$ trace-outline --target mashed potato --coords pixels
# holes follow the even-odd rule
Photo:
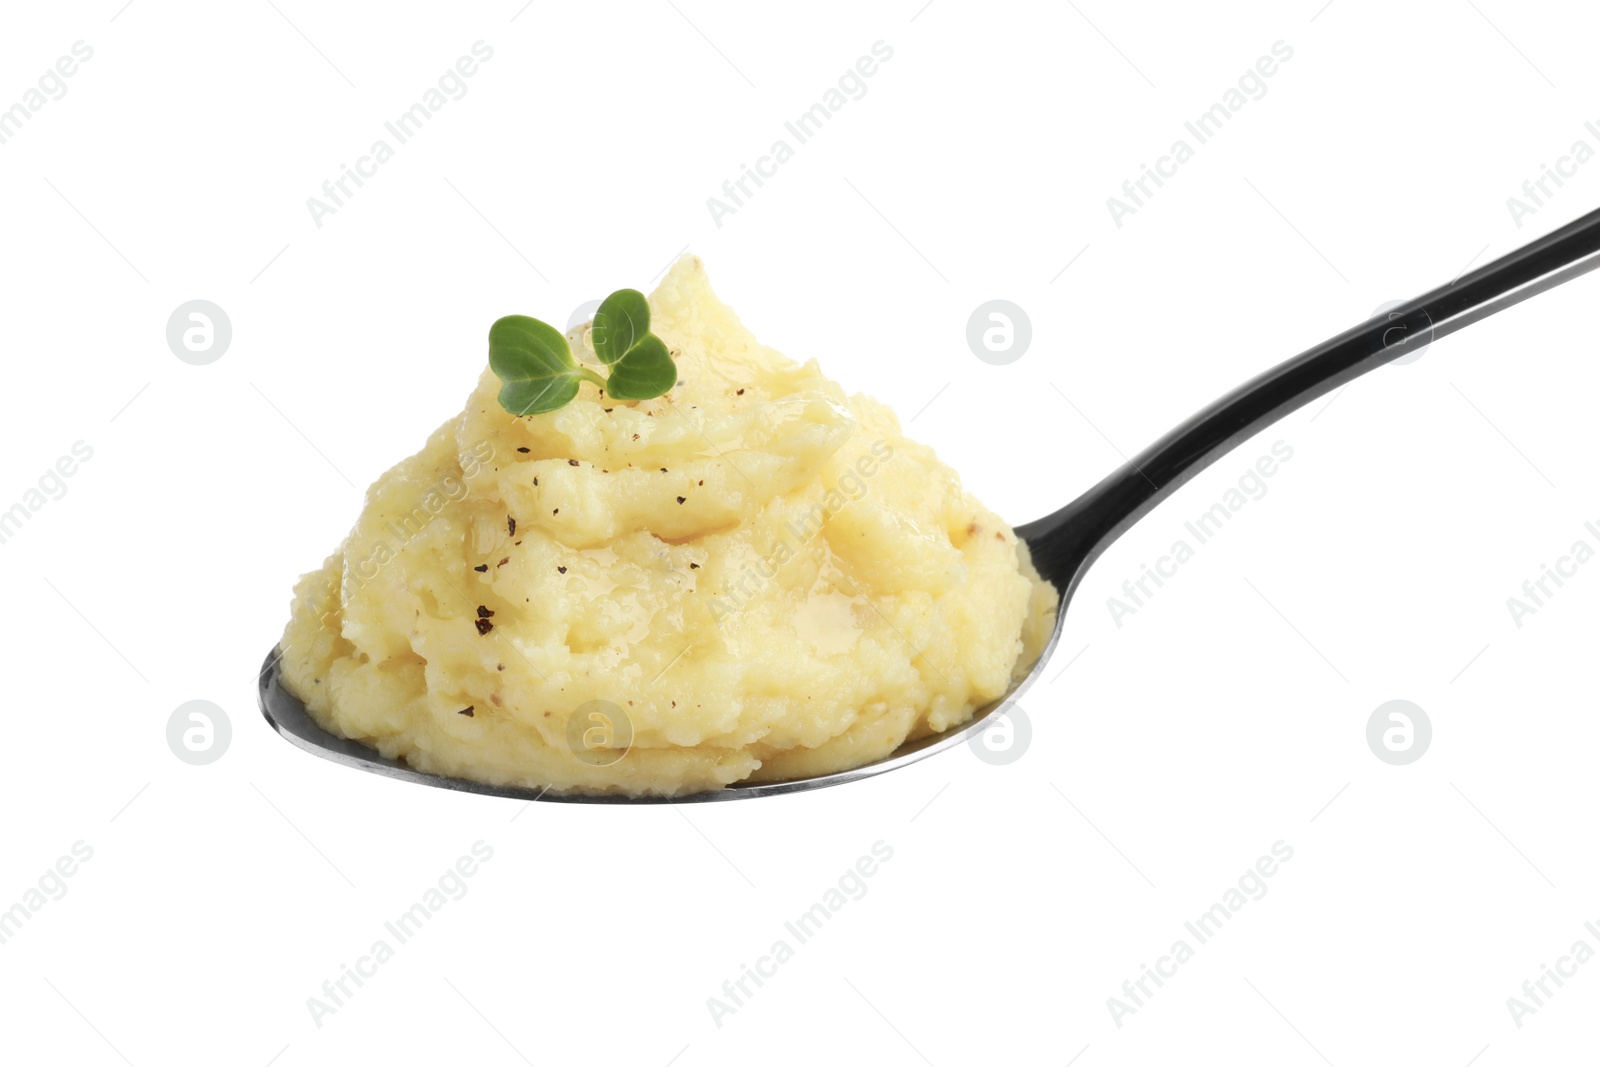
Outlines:
[[[323,727],[428,773],[569,792],[684,795],[742,782],[812,776],[874,762],[909,739],[955,727],[1005,691],[1038,657],[1055,622],[1056,591],[1038,578],[1014,531],[972,497],[930,449],[904,438],[892,412],[759,344],[712,291],[701,263],[690,256],[676,264],[650,299],[653,330],[675,353],[680,383],[661,399],[621,404],[586,383],[577,399],[556,411],[518,419],[498,404],[499,381],[486,369],[463,411],[371,487],[356,527],[322,569],[301,578],[281,646],[283,679]],[[574,334],[581,359],[588,335]]]

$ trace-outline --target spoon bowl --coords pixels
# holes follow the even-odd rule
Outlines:
[[[1378,315],[1270,369],[1193,416],[1075,500],[1048,517],[1015,528],[1029,547],[1037,570],[1061,594],[1052,635],[1031,670],[1004,695],[957,728],[906,743],[885,758],[860,767],[802,779],[741,784],[681,797],[568,794],[510,786],[497,786],[420,772],[363,744],[325,732],[281,682],[276,649],[259,674],[259,705],[271,726],[297,747],[344,765],[398,779],[450,789],[531,801],[627,804],[719,801],[802,792],[876,776],[957,746],[989,727],[1031,686],[1059,642],[1068,605],[1091,565],[1114,540],[1201,470],[1292,411],[1366,373],[1537,294],[1600,267],[1600,211],[1595,211],[1431,292]]]

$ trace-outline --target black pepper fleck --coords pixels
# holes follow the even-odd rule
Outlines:
[[[570,466],[576,467],[580,465],[578,460],[574,459],[569,459],[568,462]]]
[[[558,572],[562,574],[567,573],[568,568],[565,566],[558,566]]]
[[[488,569],[488,564],[481,564],[474,567],[474,571],[481,573],[486,573]]]
[[[531,449],[524,447],[517,448],[517,452],[524,454],[527,454],[531,452]]]
[[[676,499],[677,503],[681,505],[686,502],[686,498],[682,496],[678,496]]]
[[[488,618],[493,616],[495,612],[483,605],[479,605],[476,610],[477,614],[480,618]]]
[[[468,707],[459,711],[458,714],[468,717],[474,717],[475,706],[468,706]]]
[[[494,629],[494,624],[488,620],[483,618],[474,620],[477,631],[481,636],[489,633]]]
[[[700,564],[691,562],[690,565],[690,569],[699,569]]]
[[[515,536],[517,523],[514,517],[507,516],[508,536]]]

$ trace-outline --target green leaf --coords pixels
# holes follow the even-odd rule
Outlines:
[[[665,343],[653,334],[648,334],[634,346],[612,367],[606,386],[607,395],[619,400],[647,400],[663,395],[677,383],[677,368]]]
[[[491,370],[503,381],[498,401],[508,412],[520,416],[543,413],[562,407],[576,396],[582,379],[604,384],[596,375],[575,363],[564,335],[547,324],[525,316],[507,316],[494,323],[489,333]]]
[[[613,292],[598,308],[590,333],[597,356],[610,370],[609,380],[576,362],[564,334],[541,321],[524,316],[507,316],[495,322],[490,331],[490,366],[503,383],[498,400],[507,411],[518,416],[554,411],[577,397],[581,381],[589,381],[604,389],[607,396],[620,400],[646,400],[663,395],[677,383],[677,368],[665,343],[649,332],[650,312],[646,298],[636,290],[626,289]]]
[[[645,296],[636,290],[624,289],[613,293],[604,300],[594,316],[591,337],[596,354],[608,367],[619,363],[630,350],[649,336],[650,311]]]

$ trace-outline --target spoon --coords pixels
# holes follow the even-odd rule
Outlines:
[[[1050,515],[1015,529],[1029,547],[1037,570],[1061,593],[1054,631],[1032,670],[999,699],[981,709],[963,726],[905,744],[879,762],[804,779],[732,785],[719,790],[672,798],[563,794],[523,787],[496,786],[420,772],[365,745],[324,731],[281,682],[276,649],[259,672],[259,703],[269,723],[292,744],[335,762],[393,778],[450,789],[531,801],[627,804],[717,801],[795,793],[855,781],[897,769],[963,743],[992,724],[1031,686],[1059,641],[1068,604],[1092,564],[1119,536],[1201,470],[1290,412],[1380,366],[1441,339],[1477,321],[1600,266],[1600,213],[1599,209],[1472,272],[1340,334],[1263,373],[1190,418],[1072,502]]]

